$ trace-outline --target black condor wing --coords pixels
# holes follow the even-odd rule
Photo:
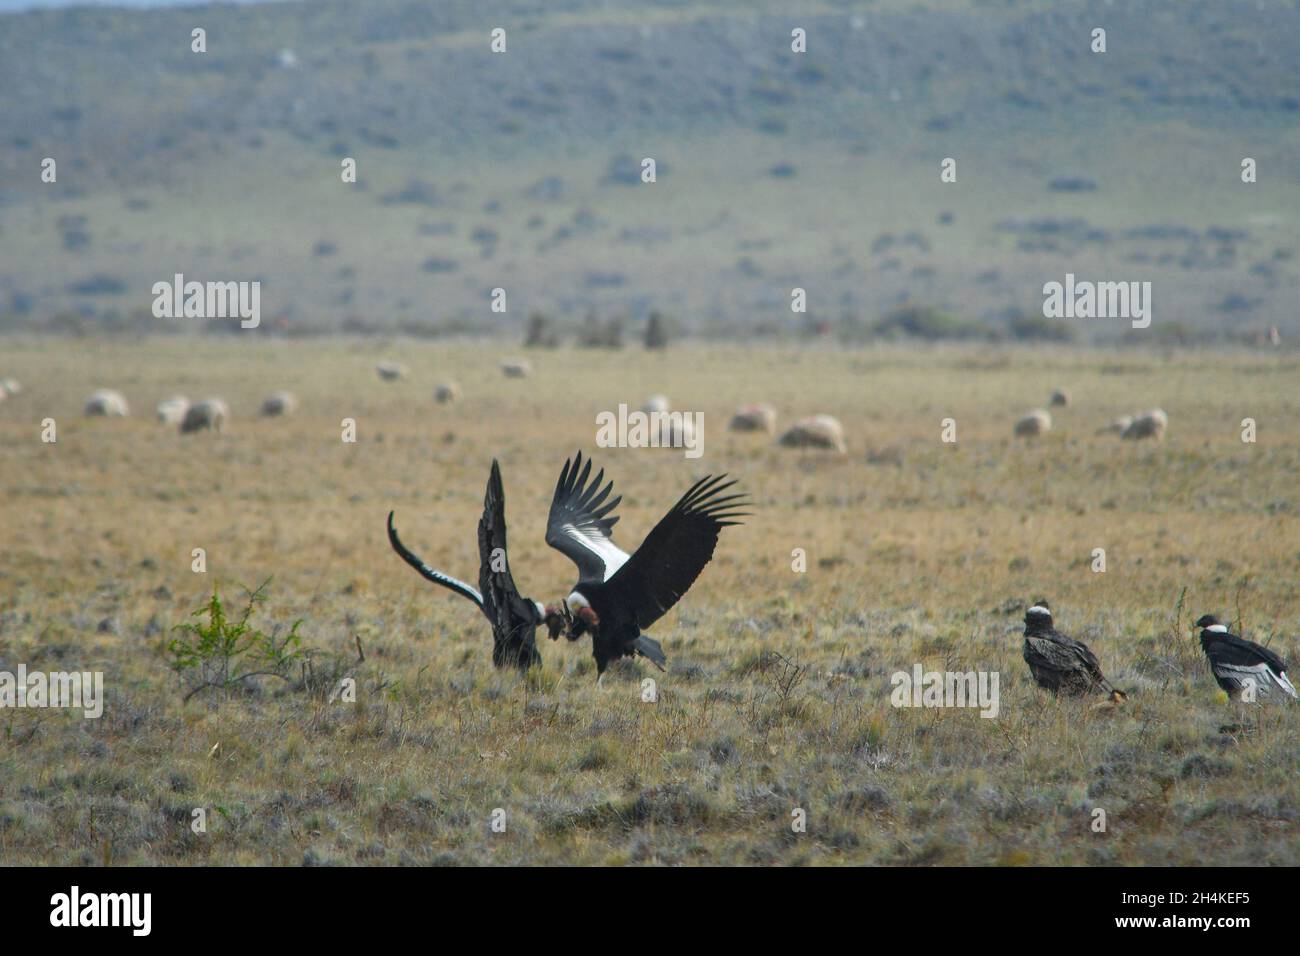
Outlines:
[[[712,556],[722,528],[741,523],[735,520],[750,513],[736,510],[749,504],[740,493],[724,494],[736,481],[724,481],[725,475],[707,476],[693,485],[655,527],[636,551],[608,581],[608,593],[616,601],[632,610],[639,628],[647,629],[673,606],[692,585]]]
[[[479,587],[483,597],[483,610],[492,624],[494,637],[493,663],[499,666],[513,665],[522,669],[542,663],[535,644],[535,629],[541,621],[534,602],[520,595],[508,566],[503,484],[498,463],[494,458],[485,493],[483,513],[478,526],[480,562]]]
[[[619,518],[609,514],[621,501],[621,495],[606,501],[613,489],[612,481],[601,487],[604,476],[603,469],[590,481],[591,461],[578,452],[574,459],[566,461],[554,493],[549,513],[545,539],[547,544],[569,557],[579,569],[579,583],[604,582],[617,572],[630,557],[612,542],[612,528]]]
[[[540,620],[533,602],[519,594],[509,569],[506,548],[506,527],[504,515],[504,493],[498,464],[494,459],[484,498],[484,509],[478,528],[480,560],[479,589],[433,568],[403,545],[396,531],[393,511],[388,515],[388,535],[390,544],[399,556],[425,578],[474,602],[488,619],[493,631],[493,662],[497,667],[518,666],[521,670],[542,663],[534,642],[534,631]]]

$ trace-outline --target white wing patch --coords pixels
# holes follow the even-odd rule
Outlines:
[[[604,566],[603,580],[607,581],[631,557],[619,548],[609,539],[594,531],[586,532],[571,523],[567,523],[560,528],[560,532],[577,542],[600,559]]]
[[[477,589],[462,581],[422,564],[430,576],[446,586],[460,592],[469,597],[481,606],[483,605],[483,599],[481,594]]]
[[[1284,673],[1280,675],[1274,673],[1266,663],[1250,666],[1220,664],[1217,669],[1225,679],[1233,680],[1243,687],[1253,685],[1262,693],[1266,695],[1275,687],[1291,697],[1296,697],[1296,690]]]

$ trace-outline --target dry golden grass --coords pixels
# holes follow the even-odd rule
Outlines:
[[[533,354],[534,378],[505,380],[496,361],[519,351],[458,343],[167,341],[6,341],[0,370],[28,387],[0,407],[0,669],[104,670],[108,700],[102,720],[58,711],[0,710],[0,861],[8,863],[1115,863],[1148,864],[1293,863],[1300,851],[1299,707],[1239,713],[1214,686],[1188,623],[1203,611],[1227,612],[1289,659],[1298,655],[1300,364],[1293,355],[999,350],[789,350],[683,346],[662,354],[553,351]],[[671,657],[667,675],[627,664],[598,692],[588,644],[542,642],[545,669],[531,681],[491,669],[487,625],[468,603],[422,581],[388,549],[383,520],[392,508],[405,541],[434,565],[471,580],[476,576],[475,528],[490,459],[503,464],[514,574],[526,594],[554,601],[574,582],[573,566],[541,541],[549,495],[565,456],[580,448],[595,455],[624,495],[617,540],[630,550],[698,474],[728,470],[753,494],[755,516],[724,534],[716,556],[687,597],[653,631]],[[186,704],[162,653],[171,631],[219,585],[228,598],[272,575],[264,624],[301,619],[309,648],[352,662],[361,637],[357,704],[332,703],[274,680],[235,696],[199,695]],[[1118,711],[1046,697],[1027,677],[1016,601],[1048,596],[1061,628],[1087,640],[1130,701]],[[595,413],[658,391],[706,417],[704,458],[691,462],[675,451],[594,448]],[[1001,714],[891,708],[889,675],[919,662],[937,669],[999,671]],[[821,411],[841,417],[850,454],[797,453],[722,430],[735,405],[770,400],[783,421]],[[183,436],[153,421],[153,405],[173,392],[226,397],[234,414],[227,434]],[[1135,444],[1093,433],[1111,417],[1157,405],[1170,413],[1166,442]],[[1012,441],[1011,423],[1062,386],[1074,397],[1041,441]],[[83,420],[80,402],[99,386],[119,388],[133,404],[129,420]],[[260,399],[279,387],[297,391],[302,408],[289,419],[257,419]],[[463,405],[436,406],[433,386],[452,377],[465,388]],[[379,382],[373,364],[388,357],[410,365],[408,380]],[[659,703],[640,703],[640,676],[659,678]],[[196,836],[188,826],[193,807],[209,808],[209,832]],[[941,419],[956,419],[959,444],[940,443]],[[1240,442],[1243,417],[1257,419],[1259,443]],[[208,574],[190,572],[192,548],[207,549]],[[358,443],[340,442],[342,418],[357,419]],[[40,443],[41,419],[57,421],[58,443]],[[808,811],[807,833],[791,832],[794,807]],[[1108,812],[1107,833],[1090,831],[1095,807]],[[807,550],[807,573],[792,572],[792,549]],[[1094,547],[1106,548],[1107,572],[1090,570]],[[493,809],[506,810],[506,833],[490,831]]]

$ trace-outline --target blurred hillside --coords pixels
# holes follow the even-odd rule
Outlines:
[[[148,10],[66,9],[0,14],[0,327],[81,330],[167,326],[149,314],[152,283],[172,278],[262,281],[263,328],[285,331],[519,332],[535,310],[572,329],[591,311],[640,323],[655,308],[703,334],[796,334],[811,328],[862,337],[904,302],[940,312],[919,334],[1037,328],[1044,283],[1065,277],[1154,282],[1155,324],[1143,334],[1120,320],[1074,320],[1067,332],[1081,339],[1179,340],[1202,334],[1241,336],[1272,325],[1300,334],[1295,308],[1300,262],[1300,10],[1294,2],[935,2],[810,3],[794,16],[781,4],[550,0],[502,2],[318,2]],[[793,286],[808,289],[809,316],[790,315]],[[940,184],[939,162],[956,157],[958,182]],[[508,53],[489,52],[491,28],[507,30]],[[41,158],[58,160],[58,183],[40,182]],[[791,28],[807,29],[808,53],[790,52]],[[359,182],[340,182],[341,158],[356,158]],[[639,182],[641,158],[656,158],[658,182]],[[1092,27],[1107,29],[1107,53],[1089,52]],[[1256,159],[1260,181],[1242,185],[1240,161]],[[490,312],[492,288],[507,289],[509,312]],[[208,53],[190,52],[192,28],[206,29]]]

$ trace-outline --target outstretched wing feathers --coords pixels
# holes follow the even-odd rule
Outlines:
[[[690,588],[712,556],[722,528],[741,523],[737,520],[750,512],[739,510],[749,503],[741,493],[722,494],[736,484],[736,480],[726,481],[725,475],[707,476],[694,484],[650,533],[640,547],[608,582],[618,599],[633,610],[638,627],[648,628],[673,606]]]
[[[480,561],[479,583],[484,599],[484,611],[494,629],[494,662],[498,667],[508,662],[526,668],[532,662],[541,663],[535,648],[534,633],[538,621],[536,609],[530,600],[520,595],[509,568],[503,484],[498,463],[494,458],[485,492],[483,513],[478,526]]]
[[[483,513],[478,524],[478,538],[480,561],[479,588],[484,597],[484,610],[495,625],[499,607],[508,600],[510,594],[517,593],[506,559],[506,529],[504,517],[504,493],[498,462],[494,459],[485,492]]]
[[[497,667],[514,666],[524,669],[541,663],[535,645],[534,632],[540,618],[535,603],[519,594],[511,574],[506,553],[506,532],[503,485],[498,464],[494,459],[484,497],[484,510],[478,526],[478,538],[480,559],[479,590],[430,567],[402,544],[394,526],[392,511],[388,518],[388,536],[393,549],[425,578],[474,601],[491,624],[494,638],[493,661]]]
[[[402,544],[394,525],[394,512],[390,511],[387,526],[390,545],[402,559],[428,580],[447,588],[471,600],[486,612],[483,595],[468,584],[430,567]]]
[[[613,489],[613,481],[604,484],[603,468],[590,480],[592,463],[579,452],[574,459],[566,461],[555,490],[548,518],[546,540],[549,545],[569,557],[578,567],[580,581],[607,581],[628,559],[628,555],[612,542],[612,529],[619,517],[610,514],[622,500],[621,494],[607,501]]]

